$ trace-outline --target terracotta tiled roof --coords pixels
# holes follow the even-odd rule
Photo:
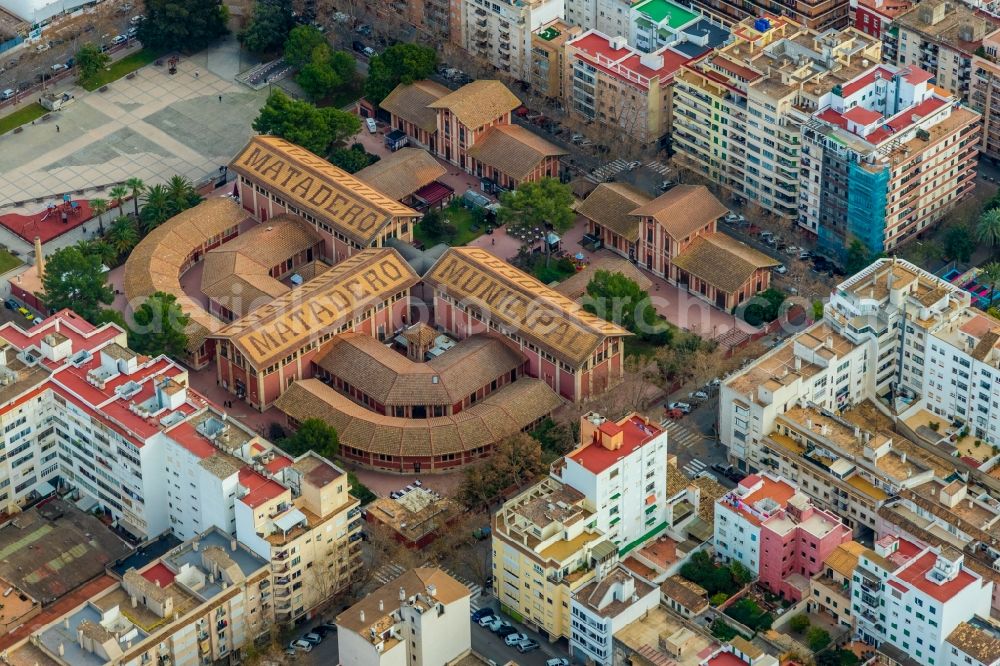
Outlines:
[[[340,378],[385,406],[428,405],[450,406],[462,401],[477,390],[524,364],[526,358],[517,350],[500,339],[486,335],[476,335],[462,341],[438,357],[426,363],[418,363],[399,353],[391,350],[370,336],[358,333],[345,333],[332,340],[313,361],[332,375]]]
[[[859,559],[866,549],[862,544],[854,541],[850,541],[840,545],[830,553],[824,561],[825,565],[843,576],[850,578],[853,574]]]
[[[405,147],[384,157],[379,161],[357,172],[355,176],[377,190],[396,200],[401,200],[413,194],[423,187],[447,174],[447,169],[424,149],[411,147]]]
[[[735,292],[750,278],[757,269],[780,265],[778,261],[722,233],[696,237],[687,248],[672,261],[674,265],[703,280],[709,284],[725,292]]]
[[[989,664],[993,663],[1000,658],[1000,625],[991,619],[983,618],[975,618],[975,624],[964,621],[959,624],[946,639],[947,643],[951,644],[980,663]]]
[[[627,337],[629,331],[586,312],[578,303],[547,287],[536,279],[481,248],[462,247],[449,249],[424,276],[424,282],[450,298],[488,310],[487,316],[501,326],[515,329],[521,336],[574,367],[581,367],[607,337]],[[541,316],[548,312],[553,316]]]
[[[135,303],[159,291],[175,295],[180,308],[190,319],[186,331],[188,338],[188,352],[197,351],[209,333],[218,330],[224,325],[219,319],[207,312],[200,302],[188,296],[181,287],[179,277],[182,269],[195,249],[212,239],[238,227],[249,215],[236,203],[225,196],[207,199],[198,205],[175,216],[153,230],[132,250],[125,264],[124,291],[129,302]]]
[[[336,623],[340,627],[358,634],[366,641],[371,640],[371,629],[382,628],[384,619],[389,615],[400,609],[400,590],[404,590],[408,598],[416,594],[429,595],[429,586],[434,588],[434,600],[447,605],[470,595],[469,589],[440,569],[428,567],[422,567],[409,570],[366,596],[360,601],[337,616]],[[391,620],[389,626],[395,625],[395,620]]]
[[[356,315],[380,304],[386,299],[415,285],[420,279],[394,249],[381,248],[364,250],[342,261],[326,272],[213,334],[213,337],[230,339],[254,368],[261,369],[330,332],[340,332]]]
[[[579,271],[556,286],[555,291],[572,299],[577,300],[584,296],[589,283],[597,271],[605,271],[615,273],[619,273],[636,282],[643,291],[648,291],[652,285],[652,281],[637,267],[632,262],[619,257],[602,256],[596,259],[583,270]]]
[[[547,157],[567,155],[567,151],[519,125],[500,125],[489,128],[468,151],[469,155],[484,164],[496,169],[517,181],[521,180],[530,175]]]
[[[675,575],[667,578],[660,585],[660,589],[663,596],[673,600],[681,606],[696,614],[700,613],[708,607],[707,593],[703,588],[692,582]]]
[[[420,216],[417,212],[380,192],[355,177],[305,149],[277,137],[269,136],[255,136],[228,166],[234,172],[263,184],[290,204],[306,211],[363,247],[368,247],[384,228],[398,218],[412,219]]]
[[[665,193],[634,211],[634,215],[653,217],[674,239],[681,240],[726,215],[729,211],[705,186],[678,185]]]
[[[640,218],[632,212],[652,201],[648,195],[627,184],[619,183],[602,183],[589,195],[577,209],[578,213],[624,238],[633,241],[637,241],[639,236]]]
[[[295,381],[278,399],[275,405],[288,416],[300,422],[310,418],[320,418],[337,430],[340,444],[369,453],[399,456],[435,456],[458,453],[492,445],[516,433],[549,414],[563,402],[541,379],[521,378],[495,392],[458,414],[451,416],[414,419],[392,417],[375,413],[356,403],[316,379]]]
[[[421,80],[408,85],[400,84],[389,93],[379,106],[391,114],[395,115],[425,131],[432,133],[436,131],[437,114],[435,110],[429,107],[431,103],[448,95],[451,91],[446,87],[431,80]]]
[[[517,108],[522,103],[501,81],[480,79],[467,84],[445,96],[427,105],[434,109],[449,109],[463,125],[471,129],[478,128]]]
[[[434,341],[439,334],[436,329],[423,322],[420,322],[405,329],[402,335],[409,342],[421,347],[429,345]]]

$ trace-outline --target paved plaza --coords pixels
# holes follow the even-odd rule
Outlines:
[[[189,59],[181,59],[176,75],[170,75],[165,66],[150,65],[138,71],[133,79],[121,79],[109,85],[107,91],[88,93],[79,88],[70,88],[77,101],[49,118],[24,127],[22,133],[0,136],[0,211],[34,213],[43,203],[34,202],[13,208],[15,202],[39,199],[47,201],[58,193],[83,191],[86,198],[108,195],[95,189],[137,177],[148,185],[164,182],[177,173],[197,183],[218,172],[253,134],[251,124],[268,95],[267,89],[252,91],[234,80],[237,70],[253,63],[239,63],[234,39]]]

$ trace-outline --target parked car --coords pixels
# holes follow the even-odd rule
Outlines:
[[[545,661],[545,666],[570,666],[570,661],[566,658],[553,658]]]
[[[5,101],[10,99],[14,97],[15,93],[15,89],[4,89],[0,94],[0,101]]]
[[[667,407],[672,410],[675,409],[680,410],[686,414],[691,412],[691,405],[685,402],[672,402],[668,403]]]
[[[68,67],[67,65],[62,63],[56,63],[51,66],[52,71],[61,71],[69,68]]]
[[[666,413],[666,418],[673,420],[680,420],[685,416],[685,412],[678,409],[669,409]]]
[[[363,53],[366,46],[363,42],[355,40],[352,44],[353,50],[360,53]]]
[[[514,632],[505,637],[505,641],[506,645],[510,646],[514,646],[521,642],[530,639],[525,633]]]
[[[516,645],[518,651],[521,653],[526,653],[536,649],[539,647],[539,644],[535,641],[531,639],[528,639]]]
[[[495,621],[499,622],[499,618],[496,618],[492,613],[484,616],[477,621],[479,625],[483,627],[487,627]]]
[[[799,259],[802,260],[807,260],[811,258],[813,254],[809,251],[804,249],[801,249],[799,253]]]
[[[709,397],[706,392],[701,390],[697,390],[689,394],[689,397],[700,400],[707,400]]]
[[[312,632],[303,635],[302,639],[314,646],[318,645],[322,642],[322,638],[319,634]]]
[[[356,30],[357,33],[366,36],[370,36],[372,33],[372,26],[365,24],[359,26]]]
[[[119,34],[114,36],[111,42],[113,45],[117,45],[125,43],[129,39],[124,35]]]
[[[307,641],[302,639],[298,639],[293,641],[289,645],[289,647],[296,650],[308,653],[313,649],[313,645]]]
[[[491,617],[495,615],[495,611],[491,608],[485,607],[486,608],[481,608],[471,613],[471,617],[472,621],[479,623],[483,618]]]
[[[631,171],[643,165],[640,161],[633,161],[628,163],[626,167],[628,169],[627,170]]]
[[[518,633],[516,628],[508,625],[502,628],[496,632],[497,636],[506,640],[510,635]]]
[[[779,265],[773,268],[772,271],[780,275],[783,275],[787,273],[787,267],[782,264],[779,264]]]
[[[493,622],[489,625],[490,630],[494,633],[498,633],[502,631],[506,628],[511,626],[508,621],[497,618],[495,618]]]
[[[314,628],[312,632],[324,639],[329,633],[337,631],[329,625],[320,625]]]
[[[736,225],[742,224],[746,219],[743,215],[730,212],[725,216],[724,221],[729,224]]]
[[[16,310],[21,307],[18,302],[12,298],[9,298],[4,301],[4,307],[9,310]]]
[[[363,49],[362,53],[367,57],[370,58],[376,56],[376,51],[372,48],[367,46]]]
[[[731,466],[722,465],[721,463],[715,463],[711,465],[711,469],[721,474],[725,475]]]
[[[368,130],[371,134],[375,134],[377,131],[377,124],[374,118],[369,117],[365,119],[366,125]]]
[[[789,245],[782,248],[786,255],[792,256],[796,256],[799,252],[800,248],[794,245]]]
[[[659,186],[659,191],[665,192],[673,187],[677,184],[674,180],[670,179],[666,179],[661,182]]]
[[[30,321],[34,319],[34,315],[26,308],[22,306],[23,307],[19,307],[17,311],[27,320]]]

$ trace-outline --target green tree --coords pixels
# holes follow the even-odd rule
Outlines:
[[[90,81],[110,63],[110,56],[106,53],[102,52],[98,46],[89,42],[82,45],[77,51],[74,57],[78,76],[78,80],[81,84],[85,84]]]
[[[279,136],[308,150],[319,155],[325,155],[331,145],[339,143],[360,131],[360,120],[356,115],[333,108],[320,109],[306,102],[293,100],[278,89],[270,94],[266,103],[253,123],[253,129],[261,133]]]
[[[433,48],[417,44],[407,43],[399,43],[386,48],[382,53],[372,58],[369,63],[368,75],[364,89],[365,97],[373,104],[377,105],[399,84],[410,84],[418,80],[425,79],[433,73],[438,63],[437,53]]]
[[[125,182],[125,186],[131,190],[132,198],[134,206],[134,213],[137,220],[139,216],[139,198],[144,190],[145,186],[144,182],[139,177],[132,177]]]
[[[307,452],[312,451],[327,458],[334,458],[339,452],[339,440],[336,430],[320,418],[311,418],[303,421],[297,430],[280,442],[280,446],[291,454],[297,456]]]
[[[113,266],[117,264],[118,254],[112,245],[104,240],[98,239],[91,239],[93,240],[82,241],[78,244],[83,252],[96,256],[104,266]]]
[[[719,606],[729,599],[729,595],[723,592],[719,592],[711,596],[710,601],[711,606]]]
[[[969,227],[964,224],[956,224],[947,228],[944,234],[943,245],[945,256],[950,259],[963,263],[970,261],[972,253],[976,248],[975,238]]]
[[[325,43],[314,48],[310,59],[300,70],[296,77],[296,81],[311,99],[316,100],[324,99],[353,82],[355,62],[351,56],[341,51],[332,51]]]
[[[824,315],[824,305],[822,301],[817,300],[812,302],[812,312],[814,321],[818,321],[822,319]]]
[[[990,286],[990,290],[989,303],[992,305],[997,286],[1000,282],[1000,262],[993,261],[981,267],[977,277],[977,279]]]
[[[202,197],[198,194],[190,180],[180,175],[173,175],[167,183],[167,190],[172,208],[171,214],[174,215],[196,205],[202,201]]]
[[[89,201],[89,206],[94,216],[98,222],[98,233],[103,235],[104,231],[103,222],[103,216],[109,209],[109,205],[107,200],[102,198],[96,198]]]
[[[378,156],[367,153],[359,143],[349,148],[336,148],[331,151],[329,157],[330,162],[351,174],[355,173],[379,160]]]
[[[713,636],[723,642],[728,642],[740,634],[736,630],[736,629],[721,619],[715,619],[711,626],[711,632]]]
[[[217,39],[227,34],[228,11],[220,0],[144,0],[144,20],[138,25],[138,38],[145,47],[157,52],[180,51],[191,53],[201,50]]]
[[[107,323],[114,323],[124,330],[128,330],[124,317],[120,311],[107,308],[103,308],[98,313],[96,319],[93,323],[96,325],[101,325]]]
[[[268,54],[276,52],[283,47],[285,41],[294,25],[294,20],[291,3],[286,0],[256,0],[249,24],[238,36],[243,47],[254,53]]]
[[[710,596],[722,592],[730,595],[736,592],[739,588],[735,582],[729,569],[715,564],[712,560],[711,556],[703,551],[698,551],[680,568],[680,575],[686,579],[695,583],[704,588]]]
[[[657,313],[648,296],[635,281],[618,272],[597,270],[587,286],[586,295],[582,300],[584,309],[604,319],[615,323],[645,340],[655,344],[666,345],[672,340],[673,330],[669,323]]]
[[[572,208],[574,197],[570,187],[557,179],[547,177],[540,180],[521,184],[516,190],[505,192],[500,195],[501,206],[498,212],[499,220],[511,230],[524,229],[544,229],[551,228],[555,233],[562,234],[575,223],[575,214]],[[547,265],[550,254],[550,248],[548,242],[543,242]]]
[[[148,233],[171,217],[173,213],[173,204],[169,193],[166,187],[158,184],[146,189],[144,193],[142,206],[140,212],[140,219],[144,233]]]
[[[809,629],[806,635],[807,643],[810,649],[814,652],[818,652],[828,646],[831,640],[831,636],[827,631],[818,627],[814,627]]]
[[[941,259],[944,254],[944,249],[941,243],[933,240],[928,240],[915,243],[914,254],[919,263],[925,267]]]
[[[122,214],[123,203],[125,198],[128,194],[128,189],[124,186],[120,185],[116,185],[109,190],[109,195],[114,206],[118,208],[118,216]]]
[[[290,31],[284,45],[284,59],[290,65],[298,69],[309,63],[313,56],[316,47],[327,45],[326,37],[315,27],[311,25],[300,25]]]
[[[79,246],[70,246],[55,251],[47,260],[42,282],[43,286],[43,300],[50,309],[57,310],[69,308],[88,321],[95,322],[102,306],[112,304],[114,295],[112,290],[106,283],[106,276],[102,268],[102,261],[96,254],[83,251]]]
[[[742,586],[746,585],[754,579],[754,574],[744,565],[738,561],[733,561],[730,565],[730,571],[736,583]]]
[[[782,305],[786,298],[784,293],[772,287],[754,296],[742,306],[742,318],[748,323],[754,326],[760,326],[761,324],[774,321],[780,314]]]
[[[119,257],[128,253],[136,246],[139,241],[139,235],[135,221],[126,216],[119,216],[112,223],[106,235],[106,240]]]
[[[158,291],[151,295],[134,312],[129,338],[130,347],[138,353],[150,356],[157,356],[164,354],[172,358],[184,357],[188,340],[185,328],[190,320],[188,315],[184,314],[174,295]]]
[[[981,214],[975,228],[975,239],[979,242],[987,245],[992,248],[1000,247],[1000,209],[990,209]]]
[[[798,634],[803,634],[810,626],[810,621],[807,615],[803,613],[800,613],[789,619],[789,628],[794,632]]]
[[[867,267],[871,261],[869,252],[858,239],[852,240],[847,249],[845,263],[845,270],[847,274],[852,275]]]

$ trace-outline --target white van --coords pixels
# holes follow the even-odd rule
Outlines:
[[[5,101],[10,99],[14,97],[15,93],[14,89],[5,89],[0,94],[0,101]]]

